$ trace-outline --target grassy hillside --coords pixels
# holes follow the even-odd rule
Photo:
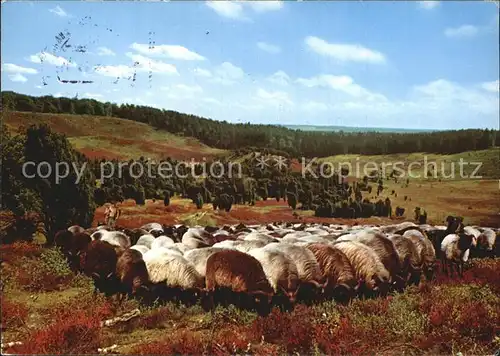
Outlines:
[[[451,179],[461,179],[459,162],[462,158],[464,163],[463,170],[464,176],[471,176],[477,165],[477,163],[481,163],[480,169],[473,175],[485,178],[500,178],[500,147],[496,147],[485,150],[471,151],[448,155],[425,153],[396,154],[380,155],[357,155],[353,154],[343,155],[339,155],[318,159],[318,162],[331,162],[336,168],[339,164],[347,162],[351,163],[353,169],[350,173],[355,176],[356,174],[356,165],[359,165],[359,177],[363,177],[364,173],[363,170],[365,166],[368,172],[374,168],[373,164],[380,168],[384,163],[386,166],[386,172],[390,173],[394,164],[399,161],[398,167],[402,167],[406,174],[408,166],[414,162],[411,169],[416,178],[425,179],[424,170],[425,163],[428,163],[429,171],[433,172],[432,163],[434,163],[439,174],[438,176],[449,180],[453,167],[455,171],[455,177]]]
[[[225,155],[227,151],[209,147],[192,138],[187,138],[174,135],[162,130],[155,129],[149,125],[128,120],[115,118],[81,115],[52,114],[17,112],[10,112],[4,115],[4,122],[10,131],[17,132],[23,127],[33,124],[46,123],[55,131],[67,135],[70,141],[76,148],[87,156],[92,158],[96,157],[108,159],[120,159],[127,160],[132,158],[136,159],[141,156],[159,159],[169,157],[181,160],[200,160],[220,155]]]

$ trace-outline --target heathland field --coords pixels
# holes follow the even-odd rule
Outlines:
[[[122,160],[137,159],[142,156],[157,159],[164,159],[169,156],[174,159],[191,161],[191,158],[201,161],[204,157],[208,160],[216,156],[226,154],[224,150],[209,147],[192,138],[177,136],[162,130],[157,130],[149,125],[133,121],[109,117],[82,115],[50,114],[18,112],[11,112],[3,115],[4,121],[8,128],[14,132],[20,131],[22,127],[27,127],[33,124],[40,124],[44,123],[50,126],[52,130],[66,135],[75,148],[90,158],[118,159]]]

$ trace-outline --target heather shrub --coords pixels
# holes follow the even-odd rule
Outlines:
[[[73,304],[67,308],[59,307],[53,314],[54,318],[52,323],[45,327],[31,331],[23,345],[17,345],[11,348],[11,352],[18,354],[96,354],[97,350],[100,346],[101,330],[101,321],[104,317],[109,316],[109,308],[105,305],[95,305],[91,308],[76,308]]]
[[[228,307],[217,306],[213,312],[214,313],[205,313],[201,322],[203,326],[208,328],[211,327],[220,328],[229,325],[248,325],[255,321],[257,317],[256,313],[250,311],[237,308],[233,305],[229,305]]]
[[[300,304],[295,307],[294,312],[288,313],[282,313],[275,307],[267,317],[258,317],[252,324],[249,331],[252,340],[262,340],[269,343],[278,344],[288,353],[309,353],[314,343],[314,334],[313,330],[314,326],[314,314],[313,309]]]
[[[29,312],[27,306],[21,303],[8,300],[2,296],[1,301],[1,328],[2,330],[24,326],[28,317]]]

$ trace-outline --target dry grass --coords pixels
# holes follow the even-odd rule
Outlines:
[[[165,131],[157,130],[146,124],[118,118],[60,114],[51,114],[16,112],[10,112],[3,117],[8,129],[16,133],[23,127],[27,127],[32,124],[46,123],[55,131],[66,135],[75,148],[91,158],[120,159],[126,160],[131,159],[137,159],[142,156],[158,159],[169,157],[180,160],[188,160],[192,158],[196,160],[209,159],[215,156],[226,154],[226,151],[209,147],[192,138],[186,138],[174,135]]]

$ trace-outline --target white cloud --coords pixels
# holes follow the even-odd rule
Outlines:
[[[499,80],[497,80],[495,81],[482,83],[481,86],[481,88],[487,91],[492,92],[499,92],[500,90],[500,85]]]
[[[249,1],[246,0],[242,1],[206,1],[206,5],[216,12],[218,14],[223,17],[235,20],[246,21],[250,21],[250,19],[245,13],[245,6],[257,13],[262,13],[270,11],[275,11],[281,9],[283,6],[283,1],[272,1],[268,0],[262,1]]]
[[[244,78],[244,71],[240,68],[236,66],[229,62],[225,62],[215,68],[214,73],[214,81],[226,85],[230,85]]]
[[[22,83],[27,82],[28,79],[21,74],[20,73],[16,73],[16,74],[9,75],[9,79],[14,82],[18,82]]]
[[[283,6],[283,1],[270,1],[272,0],[256,1],[251,0],[246,2],[255,12],[264,12],[280,10]]]
[[[8,73],[12,73],[29,74],[37,74],[38,72],[36,69],[19,66],[15,64],[9,63],[5,63],[2,67],[2,71],[4,71]]]
[[[29,56],[29,60],[34,63],[47,63],[51,65],[58,66],[76,67],[78,65],[74,62],[71,62],[63,57],[57,56],[50,53],[44,52],[39,52],[39,53]]]
[[[419,7],[423,9],[430,10],[435,8],[438,6],[439,6],[440,1],[418,1],[418,3]]]
[[[173,59],[181,60],[194,61],[201,61],[207,59],[196,52],[191,51],[183,46],[177,45],[156,45],[152,48],[147,44],[134,43],[129,46],[138,52],[146,55],[155,56],[165,57]]]
[[[161,61],[151,59],[147,57],[141,55],[128,52],[126,55],[131,58],[134,62],[135,67],[140,71],[150,71],[154,73],[170,74],[174,74],[178,75],[179,74],[175,66]]]
[[[192,99],[199,95],[199,94],[203,93],[203,88],[198,85],[192,85],[192,86],[184,84],[178,84],[173,86],[166,86],[159,88],[162,90],[168,92],[167,97],[174,100],[179,100]]]
[[[281,70],[276,72],[267,78],[267,80],[275,84],[282,85],[288,85],[290,81],[290,77],[283,71],[282,72]]]
[[[67,17],[69,16],[67,12],[59,6],[54,7],[56,8],[49,9],[49,12],[53,13],[60,17]]]
[[[297,79],[298,83],[310,88],[317,87],[325,87],[348,94],[350,96],[358,98],[362,98],[373,101],[378,100],[386,100],[385,96],[370,91],[355,83],[351,77],[343,75],[341,76],[336,76],[327,74],[323,74],[312,78],[301,78]]]
[[[241,2],[228,1],[206,1],[206,5],[212,9],[218,14],[223,17],[240,20],[248,20],[248,18],[244,15],[243,11],[243,7]]]
[[[257,45],[258,48],[264,51],[272,54],[276,54],[281,52],[281,48],[278,46],[264,42],[258,42]]]
[[[210,104],[216,105],[218,106],[222,106],[223,104],[222,102],[214,98],[208,97],[206,98],[202,98],[202,101],[207,103]]]
[[[128,77],[132,76],[134,72],[134,68],[131,67],[126,65],[110,65],[108,66],[100,66],[94,67],[95,72],[98,74],[105,76],[119,78]]]
[[[344,62],[350,61],[357,62],[375,63],[376,64],[385,63],[386,60],[384,54],[374,50],[369,49],[358,44],[340,44],[330,43],[320,38],[312,36],[308,36],[305,40],[306,45],[313,51],[322,56],[331,57]]]
[[[444,32],[444,33],[446,37],[455,38],[469,38],[473,37],[478,34],[479,30],[476,26],[470,25],[464,25],[454,28],[447,28]]]
[[[212,74],[209,70],[200,68],[195,68],[193,71],[193,72],[196,76],[203,77],[207,77],[207,78],[212,76]]]
[[[330,107],[326,104],[321,102],[313,101],[315,100],[310,100],[301,105],[301,108],[306,111],[312,113],[327,111]]]
[[[444,116],[445,113],[452,112],[456,115],[462,115],[467,112],[470,115],[491,115],[498,111],[499,104],[498,95],[491,93],[487,93],[478,89],[465,87],[459,84],[443,79],[439,79],[423,85],[413,87],[413,94],[419,98],[424,103],[429,106],[429,109],[441,112]]]
[[[274,105],[281,105],[285,104],[290,106],[294,104],[287,93],[282,91],[273,91],[275,92],[265,90],[265,89],[260,88],[257,90],[257,94],[256,98],[266,102],[266,103]]]
[[[103,95],[102,94],[94,93],[87,93],[89,92],[85,93],[84,94],[83,96],[87,98],[94,99],[99,100],[97,99],[102,99],[103,97]]]
[[[99,47],[97,50],[97,55],[102,56],[114,56],[117,54],[110,49],[106,47]]]

